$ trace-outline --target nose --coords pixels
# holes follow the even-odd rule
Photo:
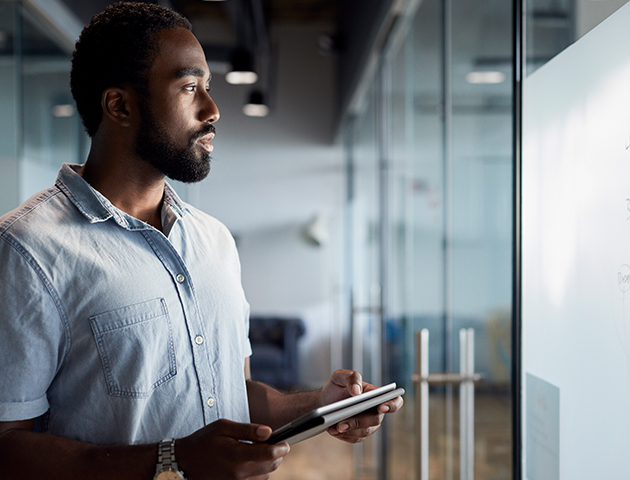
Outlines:
[[[217,106],[212,99],[210,95],[206,91],[205,95],[204,104],[202,108],[200,121],[213,123],[219,120],[220,116],[219,110]]]

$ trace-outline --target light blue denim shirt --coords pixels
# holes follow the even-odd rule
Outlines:
[[[39,430],[100,445],[143,443],[184,436],[220,418],[248,423],[249,419],[243,361],[252,353],[248,339],[249,309],[241,285],[239,260],[232,236],[220,222],[182,202],[167,185],[162,216],[165,234],[117,209],[76,173],[81,166],[65,164],[60,171],[56,184],[0,218],[0,422],[41,417],[37,424]]]

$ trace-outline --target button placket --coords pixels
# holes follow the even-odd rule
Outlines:
[[[185,317],[189,332],[203,332],[203,325],[194,298],[193,281],[186,276],[187,271],[184,260],[170,243],[168,239],[160,238],[160,241],[165,241],[174,255],[162,260],[172,274],[180,294]],[[199,387],[204,408],[204,416],[207,423],[212,422],[219,413],[213,382],[208,380],[214,377],[213,366],[204,347],[205,337],[200,333],[193,333],[191,337],[193,346],[200,346],[192,351],[194,368],[198,373],[197,378]]]

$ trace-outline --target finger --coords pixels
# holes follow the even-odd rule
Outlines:
[[[362,428],[358,428],[340,432],[334,433],[331,435],[339,439],[364,439],[368,437],[377,431],[380,427],[380,425],[375,425],[377,426],[373,426]]]
[[[277,469],[290,449],[289,445],[286,442],[278,445],[254,444],[250,444],[242,445],[249,450],[248,457],[249,458],[248,465],[247,478],[262,476],[262,478]]]
[[[404,401],[400,395],[394,399],[379,405],[377,409],[379,413],[393,413],[399,410],[404,405]]]
[[[271,436],[272,430],[270,427],[264,425],[256,424],[239,423],[228,420],[219,420],[216,433],[220,435],[240,440],[256,442],[264,442]]]
[[[379,414],[374,410],[369,413],[365,413],[345,420],[339,423],[335,426],[337,431],[340,433],[345,433],[350,431],[374,427],[378,427],[382,422],[384,414]]]
[[[285,442],[275,445],[271,445],[263,443],[257,443],[249,444],[241,443],[244,447],[248,449],[248,455],[253,460],[262,462],[275,460],[286,456],[290,450],[289,444]]]
[[[336,429],[332,428],[329,430],[329,434],[339,440],[349,443],[356,443],[361,442],[377,431],[381,427],[379,426],[370,427],[350,430],[340,433]]]
[[[337,385],[344,388],[353,396],[360,394],[363,390],[363,384],[361,374],[355,371],[345,370],[337,370],[332,374],[331,380]]]
[[[372,427],[378,427],[382,422],[384,415],[377,413],[363,413],[365,414],[358,415],[345,420],[336,425],[335,427],[338,433],[343,433],[355,430],[364,429]]]

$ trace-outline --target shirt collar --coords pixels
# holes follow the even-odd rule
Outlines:
[[[123,228],[129,229],[148,228],[147,224],[129,215],[117,208],[104,196],[88,184],[78,173],[83,165],[64,163],[59,171],[56,184],[67,196],[82,214],[87,218],[90,223],[98,223],[112,219]],[[165,184],[162,218],[169,215],[170,211],[178,219],[183,217],[191,211],[167,182]]]

